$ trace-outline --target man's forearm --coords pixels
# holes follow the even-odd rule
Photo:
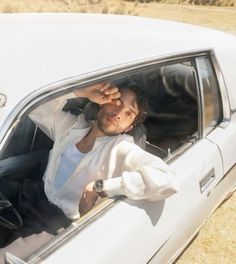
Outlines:
[[[73,91],[74,95],[79,98],[82,97],[80,98],[85,98],[89,99],[88,96],[87,91],[86,93],[86,89],[77,89]]]

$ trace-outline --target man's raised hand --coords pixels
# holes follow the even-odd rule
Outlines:
[[[85,88],[83,89],[79,89],[75,91],[74,92],[75,95],[79,97],[83,97],[87,98],[91,101],[101,105],[104,104],[109,103],[113,103],[117,105],[121,104],[120,103],[119,96],[120,98],[121,94],[118,89],[118,88],[108,83],[100,83]]]

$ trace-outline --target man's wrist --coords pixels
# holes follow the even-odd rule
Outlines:
[[[81,97],[87,98],[86,94],[84,89],[77,89],[73,91],[73,92],[75,96],[80,98]]]
[[[92,92],[85,88],[81,89],[77,89],[73,91],[74,95],[79,98],[86,98],[91,101],[94,102],[96,101],[93,101],[93,94]]]

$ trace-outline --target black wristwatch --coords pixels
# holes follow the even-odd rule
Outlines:
[[[107,194],[104,192],[103,187],[104,183],[103,185],[103,180],[101,179],[97,180],[96,180],[94,184],[93,189],[97,192],[98,196],[99,196],[103,198],[107,197]]]

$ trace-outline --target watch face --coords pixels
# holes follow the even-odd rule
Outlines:
[[[103,191],[103,180],[97,180],[95,183],[95,188],[97,192],[99,192]]]

